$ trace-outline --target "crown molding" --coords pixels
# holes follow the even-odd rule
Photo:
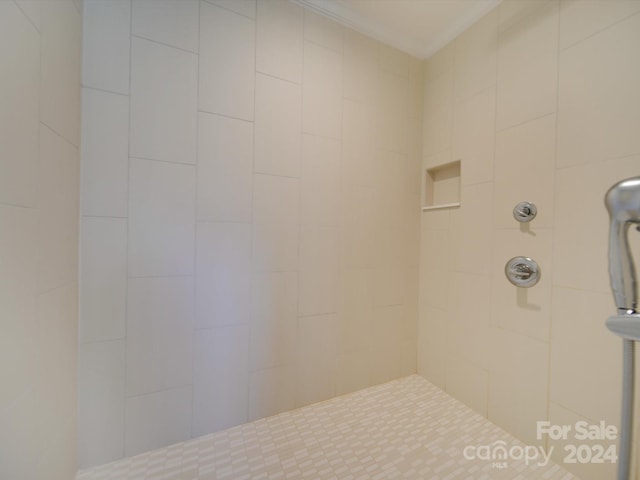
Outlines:
[[[503,0],[490,0],[486,3],[477,3],[471,8],[442,34],[429,44],[425,45],[402,32],[387,27],[378,22],[372,21],[346,7],[346,5],[333,0],[289,0],[294,3],[338,22],[343,25],[419,58],[425,59],[431,56],[454,39],[484,15],[500,4]]]

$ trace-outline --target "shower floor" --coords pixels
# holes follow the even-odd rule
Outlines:
[[[558,479],[578,479],[556,464],[550,463],[545,466],[526,465],[524,460],[510,460],[499,469],[489,460],[466,460],[463,455],[464,446],[494,445],[496,441],[505,441],[507,449],[524,444],[450,396],[417,374],[350,394],[122,460],[79,473],[76,480],[251,480],[300,479],[320,480],[457,479],[477,480]]]

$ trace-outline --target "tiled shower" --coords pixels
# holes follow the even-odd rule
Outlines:
[[[524,442],[535,442],[535,421],[618,423],[621,349],[617,339],[604,330],[604,319],[614,311],[607,276],[607,217],[601,199],[611,183],[640,172],[640,0],[506,0],[426,61],[416,58],[286,0],[0,0],[0,60],[10,65],[0,82],[0,297],[3,307],[0,342],[0,467],[13,479],[68,479],[87,468],[354,391],[417,372]],[[457,191],[461,206],[423,211],[426,170],[461,161]],[[504,278],[504,262],[521,253],[536,258],[542,267],[541,283],[527,290],[513,288]],[[523,200],[535,201],[540,214],[524,227],[510,217],[514,205]],[[580,478],[610,478],[613,466],[570,465]]]

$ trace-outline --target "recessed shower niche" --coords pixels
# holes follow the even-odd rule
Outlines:
[[[458,159],[457,161],[452,162],[436,166],[431,168],[427,168],[425,172],[424,201],[422,211],[437,209],[456,207],[460,207],[460,187],[461,163]]]

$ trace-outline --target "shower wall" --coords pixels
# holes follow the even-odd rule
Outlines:
[[[573,424],[579,419],[618,425],[620,402],[621,341],[606,330],[604,322],[615,310],[608,282],[607,259],[608,219],[602,195],[616,180],[640,174],[640,2],[634,1],[506,1],[426,62],[423,168],[461,159],[461,208],[422,213],[419,333],[419,373],[523,440],[536,445],[536,421],[548,419],[555,424]],[[531,256],[542,266],[541,283],[530,289],[517,289],[506,281],[503,271],[506,260],[517,255]],[[615,465],[565,465],[583,478],[613,478]],[[513,206],[524,200],[536,203],[539,214],[531,224],[519,225],[512,217]],[[636,258],[640,258],[640,238],[631,231]],[[562,462],[564,453],[556,444],[556,460]]]
[[[79,182],[81,2],[60,0],[55,2],[0,1],[0,324],[0,478],[16,480],[68,480],[76,475],[76,396],[78,212]]]
[[[79,466],[92,466],[328,398],[416,371],[417,292],[423,75],[422,62],[285,1],[93,0],[85,2],[82,129],[81,272],[79,371]]]

